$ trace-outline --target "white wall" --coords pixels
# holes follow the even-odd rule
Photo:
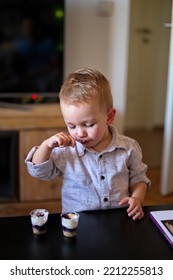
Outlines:
[[[126,107],[126,118],[125,123],[126,129],[137,129],[141,128],[150,129],[163,126],[164,122],[166,92],[167,80],[168,58],[169,53],[170,29],[164,27],[165,23],[170,21],[171,17],[171,12],[172,0],[131,0],[131,9],[129,33],[129,58],[127,94]]]
[[[96,0],[66,0],[65,41],[65,77],[76,68],[85,66],[95,68],[102,72],[109,80],[111,84],[114,101],[114,106],[116,107],[117,111],[116,123],[120,131],[123,131],[124,123],[126,92],[126,81],[127,61],[129,14],[129,6],[130,0],[104,0],[106,1]],[[106,16],[99,13],[103,1],[106,4],[111,4],[111,7]]]

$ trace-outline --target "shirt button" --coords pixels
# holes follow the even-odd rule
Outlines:
[[[104,202],[107,202],[108,200],[108,198],[106,196],[104,199]]]
[[[101,180],[104,180],[105,178],[104,174],[103,176],[102,174],[100,177]]]
[[[102,155],[100,155],[99,158],[102,158]]]

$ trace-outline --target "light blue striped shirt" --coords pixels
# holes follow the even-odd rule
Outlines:
[[[147,165],[142,162],[142,152],[138,143],[133,139],[119,134],[114,126],[110,126],[110,130],[112,134],[112,140],[106,149],[99,153],[93,150],[85,148],[82,144],[77,142],[75,147],[54,148],[52,152],[49,160],[43,163],[35,165],[31,162],[34,153],[37,147],[32,148],[25,161],[30,175],[41,180],[49,180],[61,175],[63,179],[62,192],[62,212],[73,211],[79,211],[103,209],[114,208],[118,207],[119,201],[124,197],[130,195],[130,188],[136,183],[142,181],[150,187],[150,180],[146,177]]]

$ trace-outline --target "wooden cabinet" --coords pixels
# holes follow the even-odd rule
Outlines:
[[[37,146],[41,144],[41,142],[57,132],[57,130],[50,129],[52,130],[38,129],[40,130],[20,131],[19,138],[19,168],[20,176],[19,180],[20,188],[19,197],[20,195],[20,201],[46,200],[59,199],[60,199],[61,195],[61,180],[58,178],[54,179],[50,181],[44,181],[33,178],[28,172],[24,161],[29,151],[33,146]]]
[[[13,130],[18,131],[19,138],[18,161],[19,164],[18,169],[19,178],[18,195],[18,201],[4,201],[0,203],[0,216],[24,215],[33,208],[46,207],[51,212],[56,212],[61,210],[61,179],[59,178],[49,181],[44,181],[34,178],[28,173],[26,165],[24,161],[28,153],[32,147],[40,145],[42,141],[56,133],[65,130],[65,125],[61,113],[60,108],[58,104],[44,105],[41,104],[37,105],[26,105],[12,109],[8,108],[0,108],[0,131]],[[13,168],[18,168],[14,166]]]

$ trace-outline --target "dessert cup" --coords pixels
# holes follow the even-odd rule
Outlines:
[[[70,212],[66,213],[62,213],[61,216],[61,220],[63,235],[66,237],[75,237],[77,233],[77,229],[79,220],[79,214],[75,212]]]
[[[45,209],[35,209],[30,212],[31,217],[31,221],[32,225],[33,233],[38,235],[46,233],[46,230],[48,218],[49,212]]]

